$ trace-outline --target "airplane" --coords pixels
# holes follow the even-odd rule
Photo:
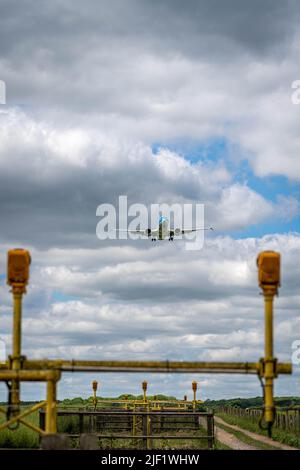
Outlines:
[[[168,239],[169,241],[173,241],[175,237],[183,234],[190,233],[202,230],[214,230],[214,227],[205,228],[183,229],[178,228],[174,229],[169,229],[169,222],[168,218],[164,216],[160,216],[158,222],[158,227],[153,230],[149,228],[144,230],[122,230],[118,229],[117,231],[126,231],[127,233],[131,233],[146,236],[153,241],[159,240],[163,240]]]

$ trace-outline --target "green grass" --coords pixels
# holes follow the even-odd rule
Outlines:
[[[202,427],[194,431],[186,431],[183,424],[178,421],[178,430],[172,431],[179,439],[153,439],[153,448],[158,449],[203,449],[207,448],[207,443],[206,439],[200,439],[200,437],[206,435],[206,430]],[[40,439],[37,433],[23,425],[20,425],[17,430],[13,430],[5,429],[0,432],[0,448],[38,448]],[[105,449],[116,448],[142,448],[143,444],[141,439],[136,439],[137,446],[132,439],[115,439],[113,437],[106,439],[99,439],[99,448]],[[63,433],[74,434],[79,434],[79,419],[75,416],[67,416],[63,417],[58,417],[58,431]],[[26,420],[30,421],[37,426],[39,426],[39,411],[37,411],[26,417]],[[199,436],[199,439],[181,439],[181,435]],[[215,449],[222,449],[227,448],[217,441]],[[76,447],[78,440],[75,438],[71,440],[71,446]],[[5,416],[0,414],[0,423],[5,421]],[[28,407],[22,406],[21,409],[24,410]],[[126,430],[126,434],[131,433]],[[106,435],[109,432],[104,431]],[[67,406],[64,409],[71,407]],[[80,406],[76,408],[82,408]]]
[[[224,444],[216,439],[215,438],[215,443],[214,450],[233,450],[230,447]]]
[[[6,428],[0,431],[0,448],[39,448],[39,435],[35,432],[29,428],[21,424],[15,431]],[[28,421],[38,426],[39,424],[39,412],[37,411],[24,418]],[[0,421],[1,423],[5,421],[5,417],[1,412]],[[23,410],[27,407],[23,407],[21,409]]]
[[[225,413],[216,413],[216,415],[221,417],[225,421],[230,424],[236,425],[247,430],[266,436],[266,431],[261,430],[257,422],[253,422],[249,419],[245,417],[241,417],[237,416],[229,415]],[[291,446],[293,447],[300,448],[300,432],[293,432],[276,428],[273,428],[272,433],[272,438],[277,441]]]

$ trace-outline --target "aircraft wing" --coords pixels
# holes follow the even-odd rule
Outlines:
[[[178,235],[183,234],[190,233],[198,231],[212,231],[215,229],[212,227],[205,228],[201,227],[203,228],[184,229],[176,229],[174,235]]]
[[[137,234],[145,235],[145,230],[136,230],[120,229],[113,229],[114,231],[119,232],[123,232]]]
[[[137,234],[147,237],[158,237],[159,233],[159,229],[155,229],[153,230],[149,228],[148,229],[138,230],[120,229],[114,229],[114,231],[119,232],[124,232],[128,233]]]

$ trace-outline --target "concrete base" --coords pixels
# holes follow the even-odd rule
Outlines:
[[[41,449],[44,450],[65,450],[70,448],[70,442],[68,436],[63,434],[50,434],[42,436],[41,441]]]
[[[80,440],[79,445],[81,450],[95,450],[99,449],[98,440],[98,439],[97,435],[93,434],[81,434],[80,436]]]

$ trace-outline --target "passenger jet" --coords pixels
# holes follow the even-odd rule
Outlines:
[[[169,228],[169,222],[168,218],[164,216],[160,216],[158,223],[158,227],[153,230],[149,228],[144,230],[123,230],[129,233],[138,234],[144,236],[146,236],[153,241],[160,240],[168,239],[169,241],[173,241],[175,237],[180,235],[194,232],[202,230],[214,230],[213,227],[205,228],[183,229],[177,228],[173,230]],[[117,231],[123,231],[122,229]]]

